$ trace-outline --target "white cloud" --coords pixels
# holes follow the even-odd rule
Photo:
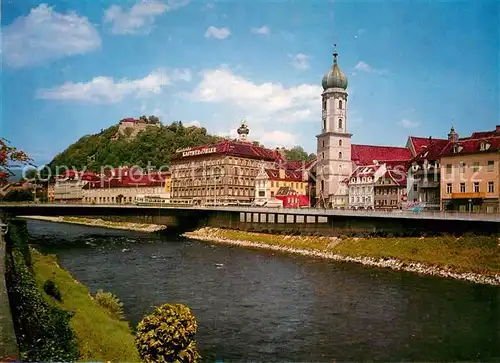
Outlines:
[[[192,126],[201,127],[201,122],[197,120],[191,120],[193,121],[189,121],[182,124],[186,127],[188,127]]]
[[[104,12],[104,23],[112,23],[112,32],[115,34],[148,34],[153,27],[157,17],[166,12],[187,5],[190,0],[169,0],[168,3],[158,0],[143,0],[136,3],[129,9],[125,11],[120,5],[112,5]]]
[[[268,132],[264,132],[262,136],[258,140],[267,147],[275,147],[279,146],[290,147],[297,145],[297,137],[293,134],[285,131],[277,130]]]
[[[379,69],[376,69],[371,66],[367,63],[363,61],[359,61],[355,67],[355,70],[361,71],[363,72],[379,74],[381,75],[387,73],[387,71]]]
[[[101,40],[97,31],[86,17],[81,17],[73,11],[65,14],[56,12],[53,7],[42,4],[30,10],[28,15],[18,17],[9,25],[2,30],[3,52],[3,57],[7,65],[18,68],[35,65],[69,56],[86,53],[101,47]]]
[[[156,94],[160,93],[163,87],[171,84],[176,80],[183,80],[185,72],[181,70],[174,70],[170,74],[164,70],[159,69],[154,71],[142,79],[129,80],[129,79],[114,80],[112,77],[98,76],[87,82],[82,82],[78,83],[68,82],[52,88],[37,90],[36,97],[40,99],[71,101],[80,101],[93,103],[108,104],[120,102],[126,97],[130,96],[143,97],[152,94]]]
[[[304,70],[309,69],[310,65],[309,64],[309,56],[301,53],[299,53],[295,55],[288,55],[291,59],[291,63],[296,69],[300,70]]]
[[[262,26],[257,28],[253,28],[251,29],[252,33],[263,35],[271,34],[270,33],[270,28],[268,26],[264,25]]]
[[[235,108],[239,115],[252,123],[280,122],[291,123],[298,121],[315,121],[320,120],[320,100],[322,89],[319,85],[303,84],[288,88],[278,83],[269,83],[256,84],[242,77],[235,75],[228,69],[220,68],[203,72],[202,80],[189,96],[192,100],[211,103],[224,103],[231,107]]]
[[[208,38],[224,39],[231,35],[231,31],[227,28],[221,27],[223,28],[218,28],[210,25],[205,33],[205,37]]]
[[[420,124],[419,122],[408,120],[410,119],[402,119],[399,124],[403,127],[406,128],[414,128],[419,126]]]

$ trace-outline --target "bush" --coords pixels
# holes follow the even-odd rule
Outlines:
[[[124,320],[123,303],[115,295],[109,292],[105,292],[101,289],[99,289],[96,294],[94,298],[98,305],[102,307],[114,318],[118,320]]]
[[[182,304],[165,304],[157,308],[153,313],[145,317],[137,326],[136,343],[141,358],[146,362],[166,362],[187,363],[196,362],[200,357],[197,350],[194,336],[197,330],[197,324],[194,316],[189,308]]]
[[[7,288],[21,357],[22,361],[76,361],[80,357],[74,333],[69,325],[71,314],[52,305],[44,299],[42,291],[38,287],[31,271],[27,266],[22,252],[14,249],[9,252],[6,261],[6,274]]]
[[[59,289],[53,280],[46,280],[43,286],[43,288],[46,294],[52,297],[61,303],[62,299],[61,294]]]

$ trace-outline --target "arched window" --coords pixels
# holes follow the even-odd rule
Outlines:
[[[340,165],[339,164],[338,169],[339,174],[342,174],[342,165]]]
[[[326,146],[325,145],[325,143],[323,139],[322,141],[322,147]]]
[[[326,102],[326,98],[323,98],[322,101],[322,110],[326,111],[327,104]]]
[[[339,144],[338,142],[339,146],[342,146],[342,140],[339,140]]]
[[[338,128],[341,129],[342,129],[343,126],[342,119],[339,119],[338,124]]]
[[[341,159],[342,159],[342,152],[339,152],[338,154],[338,158]]]
[[[339,100],[339,109],[343,109],[341,108],[343,107],[342,100]]]
[[[321,191],[325,190],[324,189],[324,180],[321,180]]]

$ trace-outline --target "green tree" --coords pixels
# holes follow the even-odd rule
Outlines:
[[[190,309],[182,304],[165,304],[159,307],[156,307],[154,312],[143,319],[137,326],[136,341],[136,346],[143,361],[148,362],[189,363],[194,362],[201,358],[197,350],[194,336],[197,330],[197,323],[195,318]]]
[[[311,161],[315,158],[315,154],[307,154],[307,152],[300,146],[295,146],[295,147],[285,150],[285,154],[287,158],[287,160],[292,161],[307,161],[305,162]]]

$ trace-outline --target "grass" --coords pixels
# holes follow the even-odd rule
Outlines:
[[[344,238],[335,243],[332,238],[308,236],[288,236],[249,232],[225,229],[208,229],[208,234],[217,237],[238,240],[263,243],[273,245],[325,252],[330,252],[345,256],[358,257],[393,258],[406,262],[415,262],[449,268],[457,272],[474,272],[489,275],[500,274],[500,247],[498,247],[498,237],[478,236],[465,236],[458,238],[452,236],[416,238]],[[207,230],[202,230],[194,233],[207,234]]]
[[[140,362],[131,329],[127,322],[117,320],[111,317],[104,308],[100,307],[90,296],[88,288],[74,279],[69,273],[58,266],[56,261],[56,257],[52,255],[44,255],[36,250],[32,250],[33,267],[37,281],[41,289],[46,280],[51,279],[57,284],[62,296],[62,303],[58,302],[46,295],[47,299],[53,304],[58,306],[67,311],[75,313],[70,324],[76,335],[82,361]]]

